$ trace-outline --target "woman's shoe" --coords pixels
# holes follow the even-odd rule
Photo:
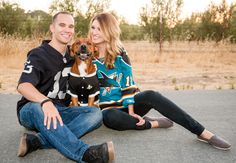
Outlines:
[[[173,126],[173,121],[172,121],[169,119],[165,117],[153,118],[145,116],[144,119],[144,120],[149,121],[157,121],[158,123],[158,128],[169,128]]]
[[[214,147],[221,150],[229,150],[231,147],[231,145],[225,140],[215,135],[213,136],[208,140],[200,136],[198,136],[198,140],[203,142],[208,143]]]

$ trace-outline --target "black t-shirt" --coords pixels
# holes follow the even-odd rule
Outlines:
[[[69,54],[68,49],[64,56],[55,49],[48,44],[49,41],[44,40],[39,47],[33,49],[28,53],[27,58],[24,69],[21,75],[18,84],[27,82],[33,85],[43,94],[52,100],[54,103],[67,106],[70,101],[70,95],[66,94],[68,87],[68,78],[71,67],[73,63],[73,58]],[[20,101],[18,101],[17,106],[17,114],[19,118],[19,112],[22,107],[28,102],[29,102],[26,98],[22,97]]]

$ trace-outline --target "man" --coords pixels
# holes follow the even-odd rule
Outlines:
[[[69,72],[73,62],[73,58],[70,57],[67,44],[71,41],[74,34],[74,20],[72,15],[67,12],[58,12],[53,18],[50,28],[52,35],[52,41],[43,41],[42,45],[36,48],[31,50],[28,54],[27,62],[25,63],[25,67],[21,75],[17,89],[19,93],[24,97],[17,103],[17,113],[20,124],[28,129],[38,131],[38,134],[32,134],[24,133],[20,141],[18,152],[18,156],[22,157],[40,148],[55,148],[65,156],[78,162],[111,162],[114,158],[114,150],[112,142],[109,142],[94,146],[90,146],[79,139],[82,136],[100,126],[102,121],[102,115],[99,109],[94,107],[68,107],[70,97],[66,94],[67,88],[67,81]]]

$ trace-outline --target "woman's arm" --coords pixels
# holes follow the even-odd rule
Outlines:
[[[133,79],[132,68],[129,58],[126,52],[123,52],[123,53],[119,61],[120,70],[122,74],[122,78],[120,83],[121,87],[122,97],[123,101],[123,105],[126,107],[131,104],[134,104],[134,96],[136,93],[137,88]]]
[[[132,104],[128,105],[128,111],[129,115],[130,115],[135,118],[139,120],[139,122],[135,124],[138,126],[142,126],[145,122],[145,120],[140,116],[134,113],[134,106],[135,105]]]

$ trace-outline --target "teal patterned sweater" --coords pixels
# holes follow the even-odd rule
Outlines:
[[[99,81],[100,90],[99,99],[99,105],[102,110],[104,109],[117,108],[128,108],[129,103],[130,104],[134,104],[134,96],[137,92],[137,88],[133,79],[132,71],[132,67],[129,60],[127,53],[124,49],[120,54],[116,57],[113,69],[107,69],[103,61],[103,59],[96,59],[92,62],[97,65],[97,74]]]

